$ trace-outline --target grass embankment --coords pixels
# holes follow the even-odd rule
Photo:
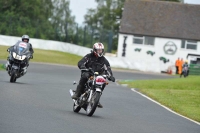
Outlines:
[[[128,84],[129,87],[133,88],[137,88],[139,91],[155,100],[177,112],[183,115],[199,122],[200,122],[200,76],[190,76],[186,78],[171,79],[161,80],[151,80],[131,81],[120,81],[121,84]]]
[[[62,52],[50,50],[46,50],[34,49],[34,52],[33,59],[30,60],[30,62],[40,62],[51,63],[64,64],[73,65],[77,65],[77,62],[83,57],[79,56],[73,54]],[[6,60],[8,56],[8,52],[6,51],[9,46],[0,46],[0,59],[4,59]]]
[[[5,68],[4,64],[0,64],[0,70],[5,70]]]

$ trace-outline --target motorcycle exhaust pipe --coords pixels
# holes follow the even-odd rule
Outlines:
[[[73,90],[70,89],[69,91],[71,96],[74,94]]]
[[[71,88],[69,91],[72,98],[72,95],[74,95],[74,92]],[[75,102],[74,98],[73,101]]]

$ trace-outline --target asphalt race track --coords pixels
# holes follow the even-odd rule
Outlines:
[[[101,102],[104,107],[102,110],[98,108],[92,117],[86,116],[85,110],[81,110],[80,113],[73,113],[72,106],[73,102],[69,94],[69,89],[75,89],[76,86],[72,84],[74,80],[78,82],[80,75],[80,70],[76,67],[53,65],[47,64],[31,63],[29,67],[26,75],[18,79],[16,83],[9,83],[9,77],[6,71],[0,71],[0,133],[80,133],[155,133],[200,133],[200,125],[199,125],[172,113],[160,106],[132,91],[129,88],[120,86],[114,83],[110,83],[105,89],[101,98]],[[137,72],[124,72],[114,71],[114,76],[118,79],[138,80],[139,79],[152,79],[171,78],[170,76],[159,74],[148,74]],[[0,63],[5,63],[5,61],[0,61]]]

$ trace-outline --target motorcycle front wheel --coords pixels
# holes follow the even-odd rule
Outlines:
[[[13,82],[11,83],[16,82],[16,75],[15,77],[16,73],[16,70],[14,70],[11,72],[10,81],[11,82]]]
[[[94,113],[96,109],[100,99],[101,94],[99,92],[95,92],[92,96],[90,102],[88,104],[86,111],[87,116],[92,116]]]
[[[187,75],[187,72],[184,72],[184,77],[188,76]]]

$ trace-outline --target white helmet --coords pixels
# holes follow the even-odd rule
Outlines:
[[[29,36],[27,35],[23,35],[22,37],[22,41],[27,40],[27,44],[29,41]]]
[[[102,43],[98,42],[93,45],[93,50],[94,54],[98,57],[102,57],[104,52],[104,45]]]

